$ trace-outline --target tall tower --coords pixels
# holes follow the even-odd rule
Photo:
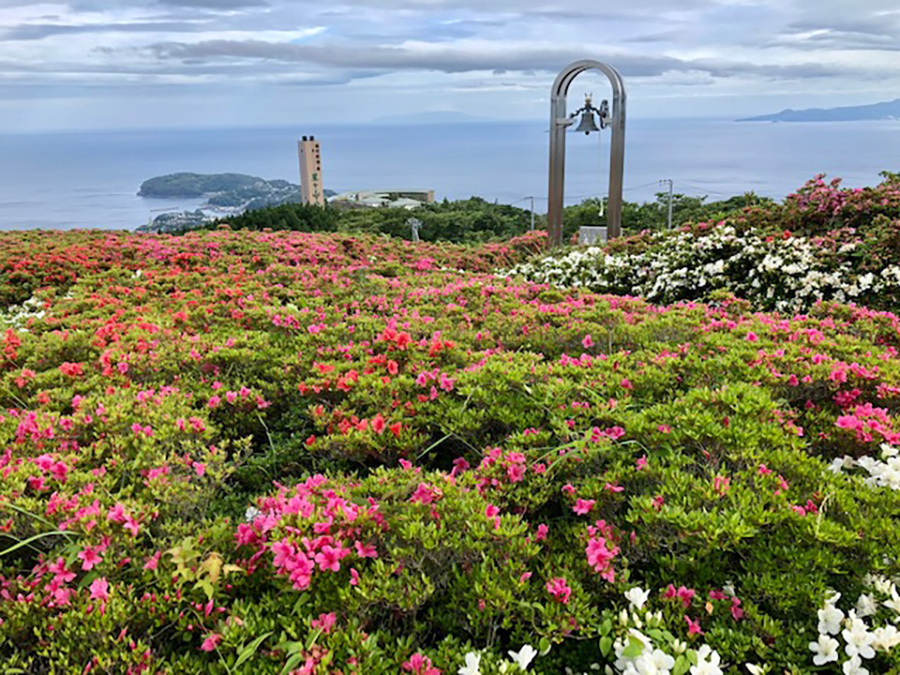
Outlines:
[[[320,150],[320,143],[312,136],[302,136],[302,140],[298,142],[298,148],[300,171],[302,200],[304,204],[311,204],[324,205],[325,201],[322,180]]]

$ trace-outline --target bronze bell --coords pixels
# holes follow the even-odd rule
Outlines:
[[[587,107],[582,114],[582,117],[579,126],[574,130],[577,132],[584,132],[586,135],[593,131],[596,132],[600,131],[599,127],[596,124],[594,119],[593,108]]]

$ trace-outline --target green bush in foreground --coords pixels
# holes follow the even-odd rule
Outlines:
[[[661,307],[637,300],[499,279],[486,270],[522,260],[530,244],[472,249],[311,234],[217,232],[175,238],[59,233],[50,247],[36,234],[0,234],[0,285],[7,298],[0,335],[0,658],[10,672],[363,673],[589,672],[594,665],[621,673],[892,672],[899,668],[900,512],[900,319],[892,314],[828,303],[800,316],[754,313],[734,298]],[[35,299],[14,302],[25,287]]]

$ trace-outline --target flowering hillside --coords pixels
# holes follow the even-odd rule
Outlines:
[[[755,308],[790,312],[806,310],[822,299],[857,303],[878,309],[900,310],[900,175],[888,174],[878,187],[842,189],[839,180],[827,182],[819,175],[782,204],[768,203],[719,220],[688,225],[671,232],[644,233],[607,246],[567,251],[520,264],[506,273],[534,281],[587,288],[593,291],[641,296],[662,303],[710,298],[716,291],[727,291],[752,302]]]
[[[595,672],[634,673],[887,673],[900,667],[900,456],[900,317],[885,312],[825,303],[797,316],[753,313],[744,301],[658,306],[636,299],[498,278],[491,271],[521,263],[543,244],[538,235],[475,249],[333,235],[221,231],[175,238],[99,233],[3,233],[0,240],[0,660],[8,672],[442,674]]]

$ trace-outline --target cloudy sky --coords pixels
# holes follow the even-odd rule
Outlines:
[[[900,97],[900,5],[897,0],[635,0],[596,2],[585,0],[160,0],[31,2],[0,0],[0,133],[54,129],[243,126],[335,121],[362,122],[403,113],[453,111],[489,118],[542,120],[548,113],[548,90],[558,69],[578,58],[596,58],[616,66],[625,77],[631,117],[729,116],[769,112],[786,108],[870,103]],[[608,90],[600,75],[586,74],[577,79],[571,94],[593,91],[598,97]]]

